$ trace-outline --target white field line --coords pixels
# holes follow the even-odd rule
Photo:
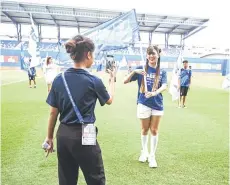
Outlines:
[[[20,80],[18,81],[10,82],[8,83],[0,84],[0,86],[4,86],[17,83],[27,81],[29,80]],[[43,78],[41,77],[37,77],[37,79],[39,78]]]

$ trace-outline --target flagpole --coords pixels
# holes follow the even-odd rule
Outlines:
[[[145,60],[144,61],[144,57],[142,43],[140,40],[139,44],[140,44],[141,57],[143,64]],[[147,92],[148,91],[147,86],[146,74],[145,76],[144,74],[144,82],[145,86],[144,91]],[[144,72],[145,70],[145,65],[144,64],[142,65]],[[146,72],[147,74],[147,71]]]

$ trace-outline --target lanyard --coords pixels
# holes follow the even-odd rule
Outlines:
[[[65,88],[67,92],[69,97],[72,104],[77,117],[82,125],[83,123],[84,125],[84,121],[82,116],[78,108],[74,102],[74,101],[71,94],[67,83],[65,78],[64,73],[62,73],[62,77],[65,87]]]

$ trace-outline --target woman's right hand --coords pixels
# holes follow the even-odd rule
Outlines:
[[[44,152],[47,152],[46,157],[48,157],[49,153],[50,153],[54,152],[53,145],[53,139],[46,138],[43,144],[43,145],[47,147],[42,148],[46,151]],[[49,146],[46,145],[47,143],[48,145]]]
[[[134,72],[141,75],[146,75],[146,71],[145,73],[144,69],[135,69]]]

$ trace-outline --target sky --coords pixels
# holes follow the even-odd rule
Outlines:
[[[111,1],[105,0],[81,0],[77,1],[71,0],[17,0],[19,2],[29,2],[45,4],[53,4],[65,6],[92,8],[104,9],[113,10],[124,11],[128,11],[135,8],[137,13],[145,13],[167,15],[173,15],[186,16],[207,18],[211,19],[209,20],[208,27],[187,39],[186,38],[185,45],[194,45],[212,47],[230,48],[230,9],[229,11],[230,4],[230,0],[220,0],[216,1],[212,0],[211,1],[205,0],[138,0],[126,0],[128,1],[120,0]],[[164,36],[157,35],[152,38],[158,43],[164,41]],[[168,41],[172,44],[176,43],[180,39],[173,37]],[[68,36],[68,30],[63,28],[63,36],[67,34]],[[43,31],[45,36],[49,32],[45,28]],[[146,41],[149,39],[147,34],[143,36]],[[0,35],[4,32],[0,29]]]

